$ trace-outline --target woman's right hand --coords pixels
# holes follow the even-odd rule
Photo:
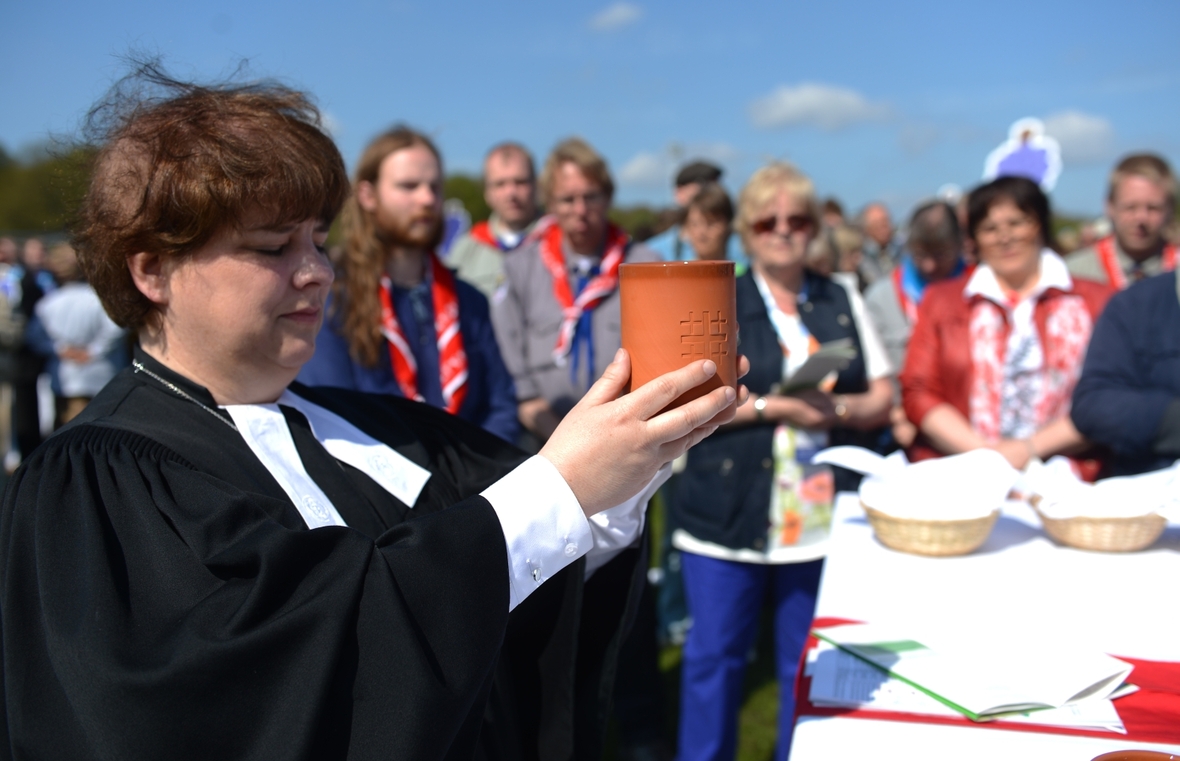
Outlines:
[[[897,405],[891,409],[890,418],[891,429],[895,441],[902,449],[908,449],[917,437],[918,429],[906,416],[903,407]]]
[[[777,418],[793,427],[814,430],[825,430],[831,428],[837,420],[834,401],[831,395],[817,389],[805,389],[780,397],[781,411]]]
[[[1034,455],[1030,441],[1023,439],[1004,439],[987,447],[1001,453],[1014,469],[1022,471],[1027,467]]]
[[[713,361],[703,360],[659,377],[626,395],[622,395],[632,370],[627,352],[621,348],[602,376],[566,416],[539,453],[551,462],[564,478],[588,516],[624,502],[647,485],[663,465],[673,460],[733,418],[733,402],[748,395],[743,386],[738,393],[724,385],[701,397],[661,414],[661,410],[688,390],[702,384],[717,372]]]

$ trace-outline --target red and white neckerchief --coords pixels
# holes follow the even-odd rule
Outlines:
[[[468,374],[467,359],[460,330],[459,311],[455,279],[432,251],[429,255],[432,300],[439,361],[443,401],[448,413],[457,414],[466,395]],[[417,362],[397,319],[392,300],[392,284],[387,276],[382,276],[379,290],[382,312],[381,332],[389,343],[392,368],[400,389],[406,398],[423,401],[417,382]]]
[[[469,229],[469,234],[474,240],[487,246],[502,250],[504,248],[492,232],[489,224],[486,220],[475,224]]]
[[[613,224],[608,223],[604,253],[600,268],[600,274],[590,281],[575,299],[570,288],[562,243],[562,232],[554,217],[548,216],[539,222],[530,237],[539,240],[539,249],[542,262],[549,272],[553,281],[554,298],[562,309],[563,318],[553,356],[559,365],[563,365],[571,349],[573,336],[578,322],[584,312],[592,310],[617,288],[619,267],[623,261],[629,239],[625,232]]]
[[[1114,236],[1112,235],[1100,240],[1094,245],[1099,261],[1106,273],[1111,286],[1119,290],[1127,288],[1127,278],[1119,262],[1114,242]],[[1161,261],[1162,271],[1172,271],[1176,268],[1177,260],[1177,247],[1170,243],[1165,246],[1161,255]]]

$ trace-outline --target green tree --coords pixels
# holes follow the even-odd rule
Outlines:
[[[38,151],[25,161],[14,159],[0,148],[0,229],[33,232],[51,232],[67,228],[73,221],[88,184],[94,155],[92,149],[77,146],[65,148]]]
[[[444,180],[444,199],[458,199],[470,215],[472,223],[486,220],[490,215],[491,211],[484,198],[482,179],[464,174],[451,174]]]
[[[645,205],[638,205],[627,207],[616,207],[611,210],[609,215],[611,220],[634,238],[641,241],[651,237],[655,233],[660,221],[660,211]]]

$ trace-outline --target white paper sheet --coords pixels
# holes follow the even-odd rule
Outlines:
[[[902,712],[936,716],[959,717],[963,715],[931,697],[851,655],[827,643],[821,642],[818,648],[810,653],[807,668],[812,679],[809,697],[812,703],[819,706]],[[1126,730],[1111,700],[1086,700],[1060,708],[1005,716],[1002,721],[1064,727],[1092,729],[1125,734]]]

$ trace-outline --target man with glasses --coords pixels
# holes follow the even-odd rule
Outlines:
[[[1167,162],[1156,154],[1131,154],[1120,161],[1111,174],[1106,205],[1106,215],[1112,222],[1113,234],[1088,247],[1069,255],[1066,260],[1071,274],[1111,285],[1120,290],[1138,280],[1176,268],[1177,248],[1166,240],[1166,231],[1173,214],[1175,202],[1175,178]]]
[[[526,243],[504,256],[505,282],[492,299],[492,320],[503,358],[516,383],[519,419],[525,430],[520,445],[535,453],[610,363],[622,343],[618,285],[621,263],[660,261],[659,254],[644,245],[634,244],[626,233],[607,219],[615,185],[604,159],[584,140],[572,137],[557,145],[547,159],[539,179],[539,192],[548,214],[537,222]],[[619,656],[619,684],[613,696],[621,729],[622,755],[646,752],[659,744],[662,725],[662,698],[659,693],[654,612],[648,588],[641,601],[632,599],[626,603],[639,617]]]
[[[536,450],[610,362],[620,345],[620,310],[617,286],[620,263],[660,261],[659,255],[645,246],[632,243],[628,235],[607,219],[615,185],[604,160],[587,142],[574,137],[559,144],[545,162],[538,189],[549,215],[538,222],[526,244],[504,256],[505,283],[492,300],[492,319],[504,360],[516,383],[519,419],[526,430],[525,448]]]

